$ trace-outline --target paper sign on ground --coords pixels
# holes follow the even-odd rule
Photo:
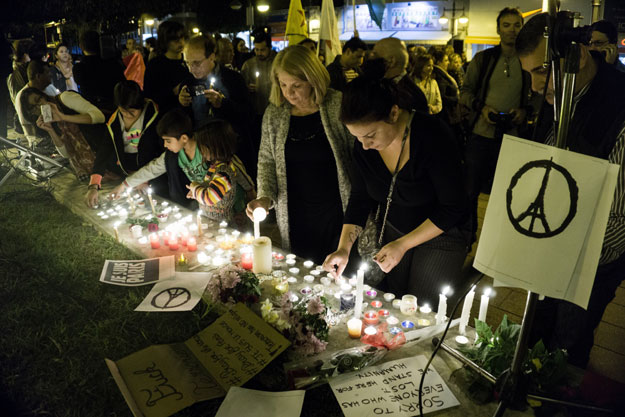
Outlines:
[[[106,260],[101,274],[100,281],[105,283],[123,286],[137,286],[146,285],[174,278],[175,272],[175,264],[174,255],[164,257],[139,260]]]
[[[197,273],[189,272],[175,272],[175,279],[159,282],[154,286],[135,311],[152,311],[165,312],[188,311],[193,309],[200,300],[211,276],[210,273],[202,272]]]
[[[590,286],[582,284],[588,280],[593,280],[606,224],[598,224],[598,220],[605,218],[597,210],[600,199],[611,202],[614,187],[609,187],[613,173],[607,161],[505,135],[500,154],[494,181],[474,264],[475,268],[494,278],[496,285],[519,287],[544,295],[567,300],[585,307],[589,298]],[[577,286],[571,286],[572,277],[582,272],[581,266],[585,266]],[[593,232],[590,227],[591,223],[600,230]],[[584,260],[577,266],[581,256]]]
[[[239,417],[248,415],[261,416],[284,417],[299,417],[302,409],[305,392],[304,390],[297,390],[281,392],[268,392],[236,387],[232,386],[228,392],[215,417]],[[250,404],[253,404],[253,413],[250,412]]]
[[[409,417],[419,414],[419,385],[422,373],[427,361],[425,356],[421,355],[416,357],[402,359],[367,368],[361,371],[340,375],[330,380],[330,385],[346,417],[366,417],[384,415],[391,415],[397,417]],[[422,394],[423,414],[445,409],[459,405],[458,401],[435,369],[430,365],[425,378]]]
[[[240,386],[246,382],[263,368],[289,346],[290,342],[266,323],[257,315],[240,303],[220,317],[210,326],[194,336],[185,343],[226,392],[232,386]]]
[[[105,360],[119,388],[135,416],[156,417],[166,417],[196,402],[224,396],[231,386],[239,386],[259,372],[282,352],[290,344],[286,339],[243,304],[239,303],[207,328],[184,343],[152,346],[130,355],[116,362]],[[230,333],[224,335],[225,328]]]

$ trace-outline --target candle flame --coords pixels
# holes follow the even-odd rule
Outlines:
[[[444,295],[444,296],[448,294],[451,290],[450,286],[445,286],[442,291],[442,295]]]
[[[488,287],[484,290],[483,295],[484,295],[488,297],[491,295],[492,289],[489,287]]]
[[[114,224],[114,228],[117,229],[120,225],[121,223],[122,222],[118,221]]]
[[[180,262],[184,262],[185,260],[184,254],[181,254],[179,260]]]

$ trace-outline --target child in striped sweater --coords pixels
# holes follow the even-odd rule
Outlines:
[[[204,161],[208,161],[206,174],[203,181],[193,181],[187,186],[188,192],[187,197],[198,201],[200,208],[207,217],[214,220],[231,220],[239,213],[243,218],[247,200],[255,198],[254,185],[241,161],[235,154],[237,139],[236,134],[228,122],[221,120],[214,120],[196,132],[194,136]]]

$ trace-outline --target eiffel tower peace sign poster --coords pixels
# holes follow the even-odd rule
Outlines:
[[[598,263],[619,167],[607,161],[506,135],[503,141],[484,222],[474,263],[475,268],[495,279],[495,285],[523,288],[546,296],[567,300],[586,308]]]

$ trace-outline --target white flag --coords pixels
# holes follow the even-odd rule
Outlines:
[[[319,35],[320,43],[323,42],[325,46],[326,59],[325,64],[328,65],[333,62],[336,56],[341,54],[341,48],[336,17],[334,9],[334,4],[332,0],[323,0],[322,2],[320,26],[320,30]]]

